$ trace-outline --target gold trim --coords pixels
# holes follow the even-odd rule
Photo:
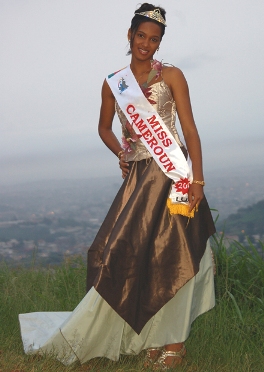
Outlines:
[[[187,217],[192,218],[194,217],[195,209],[195,207],[190,213],[189,210],[189,205],[183,204],[176,204],[172,203],[170,199],[168,197],[167,202],[167,206],[169,210],[171,215],[174,214],[179,214]]]

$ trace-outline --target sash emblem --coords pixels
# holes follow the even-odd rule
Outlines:
[[[118,87],[120,94],[125,91],[128,87],[128,86],[125,81],[123,77],[118,81]]]

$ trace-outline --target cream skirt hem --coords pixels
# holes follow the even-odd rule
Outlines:
[[[200,271],[178,291],[176,295],[148,321],[139,335],[123,320],[93,288],[86,295],[73,312],[43,312],[20,314],[19,318],[22,338],[25,353],[29,354],[42,353],[40,354],[51,353],[66,366],[78,360],[82,364],[95,357],[106,357],[115,361],[119,359],[120,354],[136,355],[146,348],[157,347],[172,343],[184,342],[188,337],[192,322],[201,314],[209,310],[215,305],[213,272],[211,250],[208,243],[205,253],[200,263]]]

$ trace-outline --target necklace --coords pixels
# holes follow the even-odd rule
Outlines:
[[[139,81],[141,78],[142,77],[146,74],[148,73],[149,74],[150,73],[152,69],[150,69],[144,72],[136,79],[139,85]]]
[[[135,77],[137,81],[138,85],[139,84],[139,80],[146,74],[148,73],[149,74],[150,73],[152,69],[152,64],[149,69],[145,71],[141,74],[140,74],[138,78]],[[130,67],[131,69],[131,66]]]

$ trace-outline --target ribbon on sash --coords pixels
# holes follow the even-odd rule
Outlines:
[[[121,109],[135,132],[166,176],[173,180],[173,183],[167,204],[171,214],[180,214],[189,217],[194,217],[194,210],[189,213],[189,205],[188,196],[189,186],[193,179],[192,172],[191,162],[190,158],[186,159],[180,147],[171,133],[157,112],[144,95],[133,74],[129,65],[123,69],[109,75],[106,80]]]

